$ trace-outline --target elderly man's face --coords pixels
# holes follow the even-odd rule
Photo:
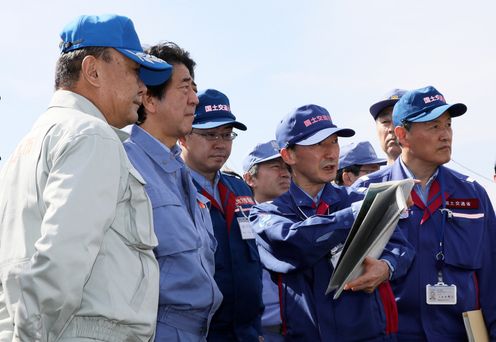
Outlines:
[[[137,111],[142,101],[142,97],[146,91],[146,87],[139,77],[140,65],[120,53],[114,49],[109,49],[111,59],[109,63],[100,58],[97,61],[97,70],[100,81],[99,95],[101,99],[100,104],[100,109],[105,116],[109,124],[115,127],[120,128],[136,122],[138,117]]]
[[[266,162],[259,163],[257,173],[256,175],[246,175],[245,180],[252,189],[256,200],[260,202],[272,200],[289,190],[290,184],[290,173],[288,167],[280,157]]]
[[[412,123],[409,132],[402,127],[396,127],[398,136],[410,162],[419,165],[434,167],[444,164],[450,161],[452,148],[452,135],[451,118],[450,113],[446,112],[435,120],[427,122]]]
[[[380,113],[376,120],[376,128],[380,144],[382,149],[387,155],[389,160],[393,160],[397,158],[401,153],[401,149],[397,141],[396,137],[394,133],[394,129],[392,119],[392,113],[393,107],[387,107]]]

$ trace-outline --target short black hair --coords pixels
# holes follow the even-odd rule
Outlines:
[[[165,41],[146,49],[145,52],[161,59],[174,66],[182,64],[188,69],[192,78],[194,79],[194,70],[196,63],[190,56],[189,52],[183,49],[173,42]],[[171,77],[167,81],[159,85],[153,86],[147,86],[147,94],[158,99],[162,99],[164,95],[164,90],[171,81]],[[143,104],[138,110],[138,119],[137,123],[140,124],[146,120],[146,114]]]
[[[335,181],[336,184],[339,185],[344,185],[343,176],[343,172],[350,172],[357,176],[360,174],[361,165],[353,164],[355,165],[351,165],[338,170],[336,174]]]

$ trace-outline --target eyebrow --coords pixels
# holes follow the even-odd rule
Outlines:
[[[190,81],[194,84],[195,84],[193,79],[190,77],[184,77],[181,81],[181,83],[190,82]]]

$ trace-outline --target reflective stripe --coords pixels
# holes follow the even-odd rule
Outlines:
[[[451,212],[453,217],[463,218],[470,219],[475,219],[482,218],[484,217],[484,213],[468,214],[455,212]]]

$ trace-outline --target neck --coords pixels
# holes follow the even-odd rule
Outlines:
[[[391,165],[394,164],[394,163],[396,159],[397,158],[393,158],[389,156],[388,155],[387,164],[387,165]]]
[[[168,136],[162,133],[160,129],[159,130],[160,125],[156,124],[153,124],[150,120],[150,123],[147,119],[140,127],[146,131],[170,149],[177,143],[177,138],[175,137]]]
[[[263,195],[265,194],[259,194],[261,193],[254,192],[254,198],[257,203],[261,203],[273,200],[275,198],[268,196]]]
[[[417,159],[409,157],[405,152],[401,157],[403,162],[414,175],[420,182],[421,186],[424,187],[440,165],[430,163],[426,163]]]
[[[317,195],[325,185],[326,184],[314,184],[306,182],[300,182],[296,179],[294,179],[295,184],[306,193],[312,197],[314,199]]]
[[[215,179],[217,172],[205,172],[193,168],[188,165],[187,161],[185,161],[189,168],[206,178],[211,184],[213,187],[214,185]]]

